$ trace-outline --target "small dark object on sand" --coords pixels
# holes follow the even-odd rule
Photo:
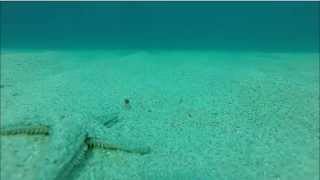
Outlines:
[[[179,104],[182,104],[183,102],[183,98],[180,98],[179,100]]]
[[[128,98],[125,98],[124,101],[124,106],[126,109],[130,109],[131,108],[130,101]]]
[[[102,118],[107,119],[108,119],[107,121],[103,123],[104,126],[108,128],[109,128],[113,126],[117,123],[119,122],[119,117],[118,113],[114,113],[107,117],[108,116],[102,116]]]

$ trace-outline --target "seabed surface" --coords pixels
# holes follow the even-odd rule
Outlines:
[[[124,51],[57,51],[32,50],[28,51],[2,51],[1,58],[1,126],[26,119],[49,120],[63,124],[63,119],[56,120],[68,114],[79,113],[86,114],[90,117],[105,117],[117,113],[117,120],[107,127],[124,136],[135,139],[140,143],[148,145],[152,150],[150,154],[141,156],[119,151],[95,150],[87,154],[86,159],[69,174],[74,179],[84,180],[91,179],[147,179],[152,180],[169,179],[267,179],[284,180],[319,179],[319,53],[274,53],[252,52],[202,51],[144,51],[140,50]],[[33,179],[37,171],[41,171],[42,154],[47,152],[48,136],[1,136],[1,180]],[[126,98],[130,100],[130,107],[126,106],[123,102]]]

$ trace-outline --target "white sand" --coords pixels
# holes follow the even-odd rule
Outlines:
[[[285,179],[319,179],[319,54],[239,52],[177,51],[92,51],[88,52],[72,51],[47,51],[9,52],[1,54],[1,93],[1,125],[33,117],[54,118],[65,113],[82,112],[96,116],[119,112],[122,120],[112,127],[142,143],[149,145],[152,149],[152,153],[145,156],[98,150],[91,152],[82,166],[73,170],[72,179],[146,179],[150,180],[167,179]],[[41,160],[39,154],[48,143],[46,138],[36,137],[17,136],[1,138],[1,179],[32,179],[36,165]],[[131,99],[131,110],[123,109],[123,98]]]

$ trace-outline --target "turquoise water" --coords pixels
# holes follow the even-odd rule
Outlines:
[[[1,2],[1,67],[0,71],[1,97],[1,159],[0,178],[7,180],[61,179],[168,180],[202,179],[241,180],[309,180],[319,179],[319,99],[319,54],[319,2],[201,2],[47,2],[43,3]]]
[[[60,49],[73,48],[94,49],[98,48],[103,49],[195,49],[238,50],[283,51],[319,51],[319,2],[200,2],[107,2],[80,2],[76,3],[66,2],[56,2],[52,3],[44,2],[23,3],[1,2],[1,30],[2,48],[51,48]]]

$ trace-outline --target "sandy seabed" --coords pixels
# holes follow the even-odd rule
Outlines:
[[[2,51],[1,58],[1,126],[27,119],[39,118],[48,119],[79,112],[89,114],[98,117],[118,112],[120,120],[111,127],[121,133],[151,147],[152,152],[144,157],[117,151],[95,150],[89,153],[84,162],[72,171],[69,179],[143,179],[150,180],[203,179],[284,180],[319,179],[319,54],[305,53],[224,52],[206,51],[55,51],[29,50],[31,51]],[[40,136],[20,136],[1,136],[1,179],[7,180],[32,179],[36,171],[42,171],[37,166],[42,160],[40,155],[48,144],[48,138]],[[130,101],[130,108],[124,107],[122,102],[127,97]]]

